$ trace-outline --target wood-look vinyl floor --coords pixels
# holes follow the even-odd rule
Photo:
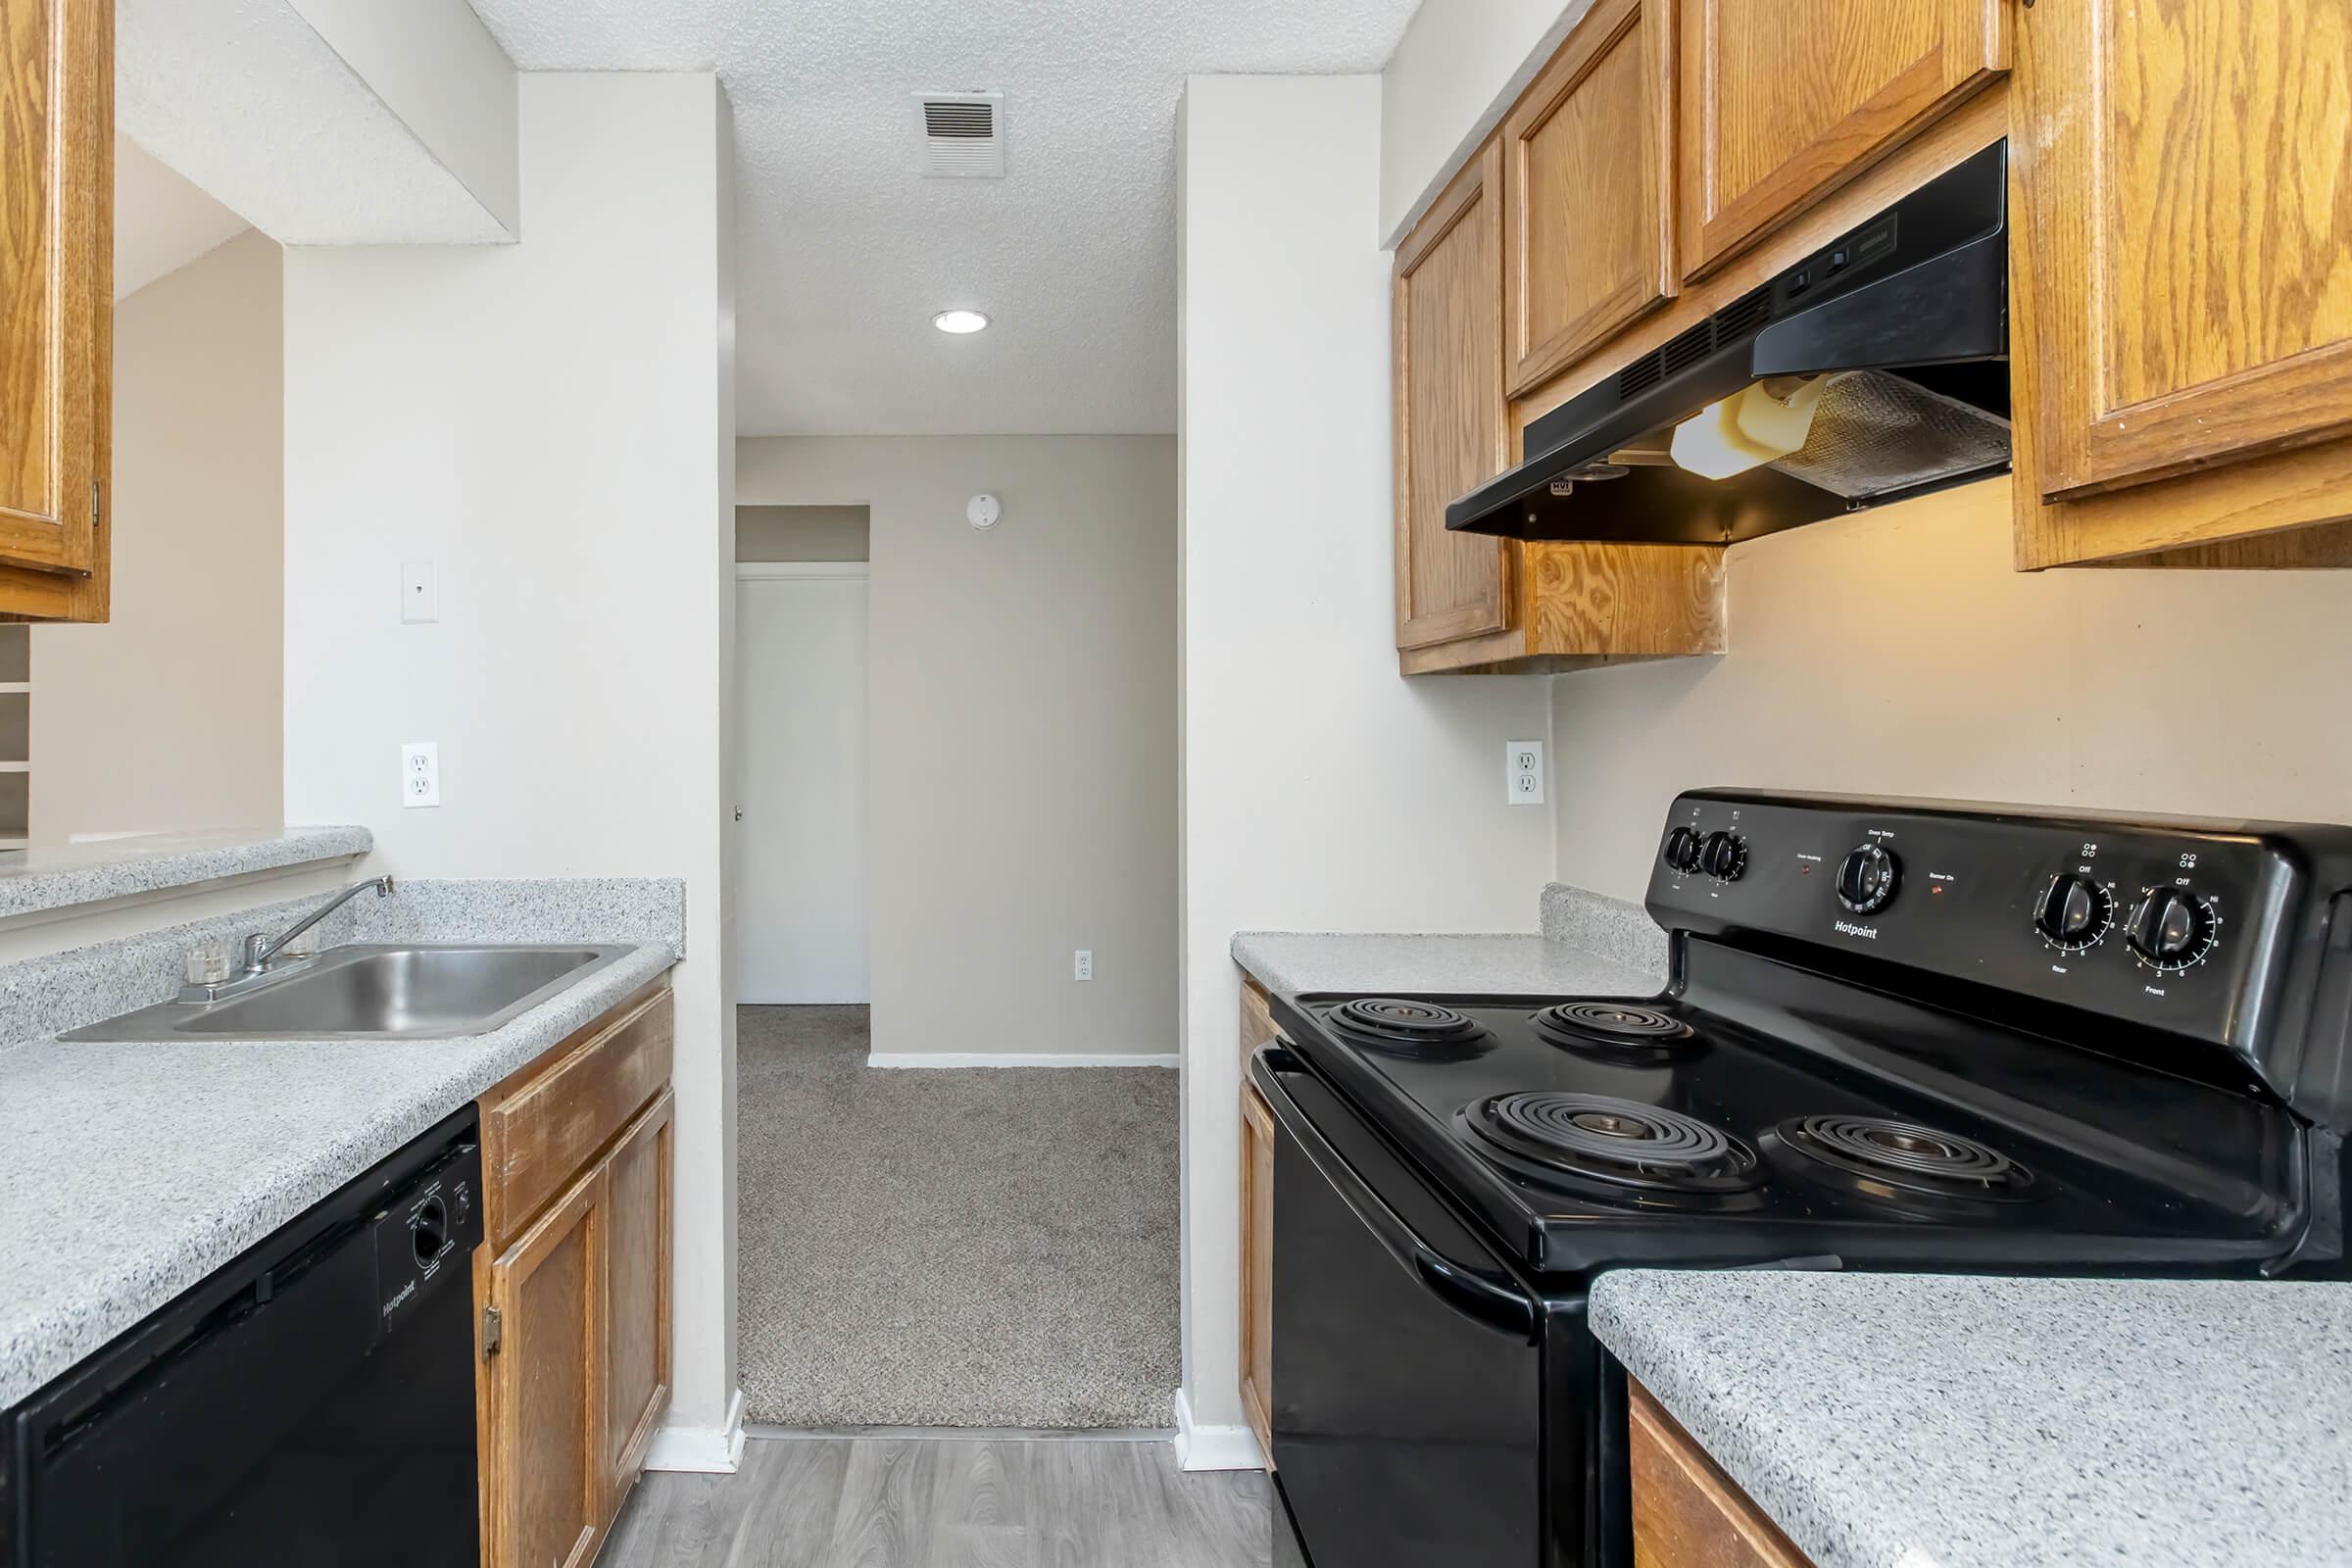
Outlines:
[[[1182,1472],[1169,1443],[938,1438],[753,1438],[735,1476],[648,1473],[639,1483],[599,1561],[604,1568],[1263,1568],[1270,1562],[1270,1484],[1257,1472]]]

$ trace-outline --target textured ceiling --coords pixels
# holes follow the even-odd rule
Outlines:
[[[1175,112],[1187,73],[1335,73],[1378,71],[1419,0],[473,0],[493,33],[522,70],[717,68],[736,111],[739,220],[739,427],[744,434],[1171,432],[1176,426]],[[1008,172],[1004,180],[922,179],[915,91],[1003,89]],[[996,324],[976,337],[947,337],[928,318],[951,305],[986,310]]]
[[[116,112],[118,128],[181,175],[283,244],[492,243],[512,237],[287,0],[116,0]]]

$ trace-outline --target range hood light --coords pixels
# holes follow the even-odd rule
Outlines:
[[[1709,479],[1726,479],[1797,451],[1806,441],[1827,377],[1816,376],[1803,380],[1782,399],[1763,382],[1753,383],[1733,396],[1717,401],[1675,427],[1669,449],[1677,466]]]

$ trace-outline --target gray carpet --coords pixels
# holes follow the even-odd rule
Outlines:
[[[1177,1073],[1155,1068],[868,1069],[866,1008],[745,1006],[739,1011],[739,1319],[741,1375],[752,1421],[800,1428],[847,1425],[1021,1428],[1166,1427],[1179,1379]]]

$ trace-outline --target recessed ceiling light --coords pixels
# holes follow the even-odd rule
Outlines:
[[[960,309],[939,312],[932,319],[935,326],[943,332],[961,335],[980,332],[990,324],[990,318],[981,312]]]

